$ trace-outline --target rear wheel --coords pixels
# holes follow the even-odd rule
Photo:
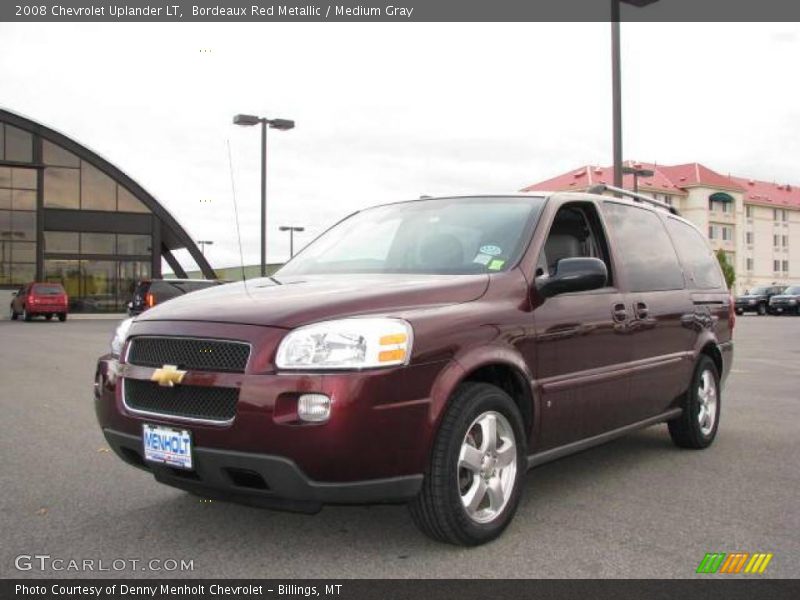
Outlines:
[[[18,312],[17,314],[15,310],[14,311],[13,304],[10,308],[10,319],[13,320],[17,320],[18,316]]]
[[[683,404],[683,413],[677,418],[668,422],[669,432],[674,443],[681,448],[700,449],[708,447],[715,439],[719,423],[721,406],[721,398],[718,372],[715,364],[707,355],[702,355],[695,370],[690,387],[685,394]]]
[[[62,322],[66,321],[67,317],[67,314],[65,313],[59,313],[58,315],[58,319],[61,323]]]
[[[33,316],[33,315],[29,313],[26,307],[23,307],[23,319],[26,321],[31,321]]]
[[[51,313],[47,313],[49,314],[45,315],[46,320],[48,321],[52,320],[53,316],[53,314]]]
[[[444,417],[434,445],[430,464],[420,494],[410,504],[411,515],[419,528],[427,535],[439,541],[462,545],[478,545],[498,537],[513,518],[520,497],[522,477],[526,469],[525,438],[522,417],[514,401],[500,388],[485,383],[468,383],[458,389]]]

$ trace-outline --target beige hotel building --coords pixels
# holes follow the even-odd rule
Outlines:
[[[699,163],[668,166],[628,161],[625,166],[653,171],[653,176],[638,177],[638,192],[670,204],[707,234],[714,249],[723,249],[736,272],[735,292],[740,293],[757,285],[777,283],[800,284],[800,186],[777,182],[768,182],[720,174]],[[584,191],[593,185],[614,183],[612,167],[584,166],[554,178],[527,186],[521,191]],[[633,175],[625,175],[624,188],[633,189]]]

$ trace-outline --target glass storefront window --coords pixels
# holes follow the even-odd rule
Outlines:
[[[117,234],[117,253],[121,255],[151,255],[151,235],[127,234]]]
[[[42,148],[43,152],[43,161],[46,165],[70,167],[80,167],[80,159],[70,152],[55,144],[46,140],[43,140]]]
[[[70,308],[72,308],[73,298],[80,298],[80,261],[74,260],[44,260],[44,279],[48,282],[61,282],[70,298]]]
[[[79,253],[80,249],[79,243],[80,237],[77,232],[69,232],[47,231],[44,232],[45,252],[50,253],[71,253],[75,254]]]
[[[29,264],[13,263],[11,266],[11,275],[9,283],[16,285],[22,285],[31,282],[35,280],[35,272],[36,274],[35,264]]]
[[[36,244],[32,242],[14,242],[10,244],[11,256],[11,260],[16,263],[36,263]]]
[[[11,199],[12,195],[10,189],[0,189],[0,209],[9,210],[11,207]]]
[[[44,171],[44,207],[55,208],[78,209],[80,205],[79,200],[80,189],[79,170],[68,168],[47,167]]]
[[[116,184],[112,179],[93,166],[84,161],[81,166],[81,210],[116,211]]]
[[[18,189],[37,190],[37,172],[35,169],[25,168],[13,168],[11,171],[11,187]]]
[[[12,197],[11,208],[14,210],[36,211],[36,192],[32,190],[20,190],[16,189],[11,191]]]
[[[117,210],[121,212],[148,213],[151,211],[143,204],[132,194],[128,190],[119,184],[117,187]]]
[[[7,167],[0,167],[0,188],[11,188],[11,168]]]
[[[150,278],[151,274],[151,265],[149,262],[137,261],[122,261],[118,263],[118,292],[120,305],[123,309],[127,303],[132,300],[133,295],[136,285],[140,280]]]
[[[11,231],[15,239],[36,242],[36,212],[13,211],[11,213]]]
[[[33,154],[33,139],[32,134],[17,128],[10,125],[5,125],[5,160],[23,162],[32,162]]]
[[[116,286],[117,282],[117,263],[113,261],[89,261],[83,260],[81,264],[82,284],[81,306],[79,310],[94,312],[114,312],[117,308]]]
[[[115,234],[95,233],[80,233],[80,240],[81,246],[80,250],[81,254],[116,254]]]
[[[0,160],[4,159],[5,157],[5,152],[4,147],[5,145],[4,140],[5,136],[4,131],[4,126],[1,122],[0,125]]]

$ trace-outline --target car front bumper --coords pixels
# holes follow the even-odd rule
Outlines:
[[[362,481],[338,482],[320,482],[309,479],[294,462],[283,457],[200,447],[193,450],[194,468],[190,471],[164,465],[146,462],[142,456],[142,437],[103,428],[104,437],[115,453],[127,463],[152,473],[157,481],[211,499],[231,500],[247,505],[312,513],[319,511],[324,504],[355,504],[403,502],[413,498],[420,490],[423,478],[421,474]]]

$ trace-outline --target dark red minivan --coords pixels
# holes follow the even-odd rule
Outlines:
[[[646,197],[608,188],[633,199],[586,193],[431,198],[376,207],[353,214],[319,237],[272,277],[221,286],[178,297],[121,323],[112,341],[112,352],[99,360],[95,382],[96,414],[108,444],[125,462],[150,472],[159,482],[211,498],[311,512],[326,504],[408,502],[415,522],[432,538],[456,544],[477,545],[499,536],[515,514],[527,469],[652,425],[665,423],[675,445],[698,450],[712,444],[719,427],[723,385],[733,361],[733,305],[719,266],[703,234],[670,207]]]
[[[61,322],[67,319],[69,301],[68,296],[62,284],[47,282],[33,282],[25,285],[14,293],[10,306],[10,319],[15,320],[22,316],[25,321],[31,321],[34,317],[41,316],[50,321],[56,315]]]

